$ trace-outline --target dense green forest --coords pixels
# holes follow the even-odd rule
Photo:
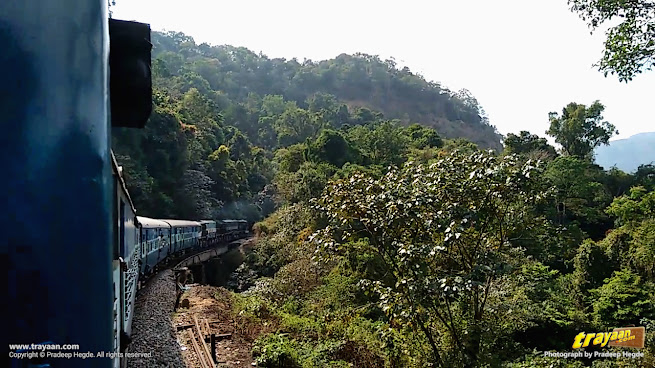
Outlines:
[[[631,174],[593,164],[593,149],[606,143],[617,129],[602,118],[603,104],[570,104],[543,119],[550,122],[549,133],[562,148],[558,150],[542,138],[524,131],[502,138],[489,123],[482,108],[468,91],[455,92],[371,55],[344,55],[322,62],[271,59],[240,47],[199,45],[182,33],[153,33],[154,111],[144,131],[114,129],[113,146],[139,215],[193,219],[238,217],[256,221],[257,246],[240,269],[242,292],[234,293],[237,314],[268,331],[257,338],[253,351],[260,366],[273,367],[534,367],[624,367],[655,366],[655,167],[646,164]],[[646,349],[601,348],[605,351],[644,352],[643,359],[560,359],[544,357],[544,351],[567,352],[580,332],[600,332],[630,325],[647,326]]]
[[[270,59],[241,47],[196,45],[192,38],[177,32],[161,33],[153,32],[153,68],[154,110],[146,129],[141,132],[119,129],[113,131],[113,147],[129,178],[131,191],[141,214],[163,217],[200,218],[211,217],[245,217],[255,221],[268,213],[272,205],[272,188],[266,188],[274,179],[279,156],[299,153],[307,162],[298,175],[316,175],[317,179],[330,177],[344,162],[330,162],[323,166],[317,144],[340,144],[334,139],[343,138],[345,146],[323,147],[328,150],[347,148],[352,156],[345,160],[353,164],[384,166],[392,163],[399,164],[412,150],[441,145],[441,138],[466,138],[480,147],[501,150],[500,136],[489,123],[482,108],[468,91],[452,92],[405,69],[397,69],[393,61],[367,55],[344,55],[322,62]],[[318,193],[286,186],[282,189],[297,192],[293,196]],[[416,123],[436,129],[421,129]],[[294,180],[288,176],[279,180]]]

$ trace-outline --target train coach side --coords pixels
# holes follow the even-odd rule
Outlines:
[[[248,224],[246,220],[224,219],[226,220],[218,220],[217,224],[219,236],[220,241],[229,242],[240,238],[244,236],[248,233]]]
[[[209,246],[216,244],[218,240],[217,237],[217,222],[213,220],[200,220],[201,228],[200,246],[204,247]]]
[[[114,329],[113,344],[114,351],[125,352],[131,331],[131,326],[139,274],[139,262],[140,256],[138,246],[138,230],[136,226],[136,211],[125,184],[122,174],[122,169],[117,163],[113,154],[111,153],[114,193],[114,214],[115,238],[113,250],[112,274],[114,297]],[[115,366],[120,362],[116,359]]]
[[[159,220],[168,223],[171,227],[171,253],[185,252],[189,249],[196,247],[199,243],[202,227],[200,222],[183,220],[165,219]]]
[[[138,216],[137,219],[139,226],[139,243],[141,262],[141,267],[140,271],[142,275],[148,275],[153,272],[159,262],[162,262],[171,252],[171,225],[161,220]]]
[[[245,236],[248,234],[249,230],[249,224],[247,220],[237,220],[238,222],[239,237]]]

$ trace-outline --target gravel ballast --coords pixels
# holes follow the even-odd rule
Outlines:
[[[165,270],[154,276],[139,292],[138,291],[132,328],[132,341],[129,347],[129,353],[151,353],[149,357],[133,357],[127,359],[127,368],[176,367],[185,367],[172,319],[172,315],[176,297],[176,289],[174,275],[171,270]]]

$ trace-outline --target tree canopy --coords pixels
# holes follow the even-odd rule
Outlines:
[[[592,159],[594,149],[602,144],[608,144],[609,140],[613,135],[618,133],[614,125],[604,120],[602,113],[605,107],[597,100],[592,105],[588,106],[576,103],[570,103],[563,109],[561,115],[554,112],[549,113],[550,126],[546,133],[554,137],[556,142],[562,145],[563,150],[565,154],[582,158]]]
[[[655,1],[651,0],[568,0],[571,10],[577,13],[586,22],[593,32],[605,23],[616,19],[620,20],[619,24],[609,28],[606,33],[605,49],[602,57],[596,65],[605,75],[616,74],[621,81],[630,81],[638,74],[646,70],[651,70],[655,61]]]
[[[557,156],[555,148],[548,144],[547,140],[536,135],[532,134],[527,131],[521,131],[518,135],[511,133],[508,134],[504,141],[505,148],[505,152],[526,155],[530,154],[545,158],[553,158]]]

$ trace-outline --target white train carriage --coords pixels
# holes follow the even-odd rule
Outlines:
[[[186,252],[186,251],[195,247],[199,244],[199,240],[201,236],[201,231],[202,227],[200,223],[195,221],[164,219],[160,220],[168,223],[171,227],[171,238],[170,242],[171,246],[171,253]]]
[[[122,352],[126,350],[130,335],[139,273],[139,262],[140,256],[138,246],[138,230],[136,224],[136,211],[125,185],[121,167],[119,167],[112,152],[111,157],[114,189],[113,204],[115,234],[113,254],[112,271],[114,298],[114,326],[113,347],[115,352]],[[114,360],[115,366],[119,364],[119,360]]]
[[[153,272],[158,264],[164,260],[171,252],[171,225],[161,220],[138,216],[137,219],[139,231],[139,246],[141,261],[141,274],[148,275]]]

